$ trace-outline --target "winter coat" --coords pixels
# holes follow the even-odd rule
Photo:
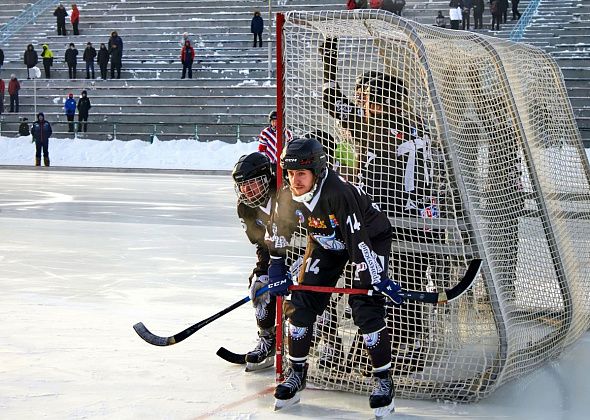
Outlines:
[[[65,62],[72,66],[76,64],[77,60],[78,51],[75,47],[74,49],[68,48],[65,53]]]
[[[112,46],[115,42],[118,46],[118,49],[120,52],[122,58],[123,46],[123,42],[121,37],[120,36],[112,37],[112,35],[109,39],[108,43],[108,47],[109,53],[111,53],[112,47]]]
[[[264,25],[263,19],[261,16],[257,15],[252,18],[251,23],[251,33],[257,34],[261,34],[263,33]]]
[[[105,48],[100,48],[98,52],[97,59],[97,63],[101,66],[107,66],[107,65],[109,61],[109,53],[107,49]]]
[[[97,55],[95,48],[91,46],[87,47],[86,47],[83,54],[83,60],[86,62],[93,62],[95,58]]]
[[[37,142],[42,142],[47,140],[52,134],[52,130],[51,126],[48,121],[44,121],[41,125],[38,120],[32,124],[31,132],[33,139]]]
[[[75,115],[76,109],[76,103],[75,99],[71,98],[68,98],[65,103],[64,106],[64,108],[66,115]]]
[[[48,63],[49,65],[53,65],[53,56],[54,58],[53,52],[49,49],[47,44],[43,44],[43,50],[41,53],[41,57],[43,58],[43,62],[44,64]]]
[[[122,62],[122,51],[117,47],[109,50],[111,63],[120,65]]]
[[[80,20],[79,19],[80,14],[78,9],[76,5],[74,5],[70,19],[72,24]]]
[[[483,15],[485,7],[485,5],[484,0],[475,0],[472,5],[473,11],[474,16],[478,16]]]
[[[194,60],[195,55],[194,48],[191,46],[189,41],[187,46],[186,44],[182,49],[181,52],[181,62],[184,64],[188,64],[193,62]]]
[[[91,109],[91,105],[90,101],[88,97],[82,97],[78,100],[78,104],[77,104],[79,115],[86,116],[88,116],[89,110]]]
[[[38,63],[38,55],[31,44],[30,43],[24,54],[24,63],[28,68],[32,68],[33,67]]]
[[[21,87],[19,81],[16,79],[11,79],[9,82],[8,89],[9,95],[13,95],[17,94]]]
[[[59,23],[64,23],[65,25],[65,19],[68,14],[65,8],[63,7],[59,7],[54,11],[53,15],[56,16],[58,24]]]
[[[0,95],[3,96],[4,96],[5,92],[5,83],[3,79],[0,79]]]
[[[4,63],[4,53],[2,49],[0,49],[0,65],[1,67]]]

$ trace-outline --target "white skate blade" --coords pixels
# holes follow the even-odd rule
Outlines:
[[[376,408],[374,410],[375,420],[380,420],[386,418],[391,415],[395,412],[394,400],[392,400],[392,402],[387,406]]]
[[[245,372],[251,372],[261,370],[270,367],[274,365],[274,357],[267,357],[263,362],[257,363],[252,363],[248,362],[246,365]]]
[[[300,396],[298,391],[293,397],[287,400],[285,400],[275,399],[274,410],[275,411],[281,410],[292,406],[300,402]]]

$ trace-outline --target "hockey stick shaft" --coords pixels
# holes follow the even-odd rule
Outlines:
[[[133,327],[137,334],[145,341],[150,344],[157,346],[169,346],[180,342],[187,338],[205,326],[246,303],[250,301],[250,296],[246,296],[233,304],[211,316],[197,323],[170,337],[166,337],[158,336],[149,331],[142,322],[136,323]],[[264,286],[256,292],[256,296],[259,296],[268,291],[268,286]]]
[[[410,291],[404,290],[400,291],[399,294],[406,299],[419,302],[437,304],[442,304],[457,299],[471,287],[480,269],[482,263],[482,259],[473,259],[470,263],[468,268],[464,276],[457,285],[450,289],[447,289],[441,292]],[[381,293],[372,290],[362,289],[343,288],[305,285],[294,285],[289,287],[289,290],[296,290],[317,292],[324,293],[334,293],[372,295],[377,295]]]

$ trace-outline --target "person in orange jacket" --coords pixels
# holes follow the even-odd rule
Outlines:
[[[186,74],[188,68],[188,78],[192,80],[192,67],[195,55],[194,49],[191,45],[189,40],[186,40],[184,45],[181,51],[181,61],[183,65],[182,75],[181,79],[185,79]]]
[[[79,10],[76,4],[72,4],[72,12],[70,18],[72,24],[73,30],[73,34],[75,35],[79,35],[79,27],[78,29],[79,19],[80,15]]]

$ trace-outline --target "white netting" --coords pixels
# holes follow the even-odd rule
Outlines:
[[[405,397],[475,400],[486,396],[501,383],[533,369],[574,342],[590,326],[590,213],[589,170],[559,69],[548,55],[533,47],[461,31],[449,31],[417,24],[381,11],[287,13],[284,36],[286,124],[299,135],[313,131],[329,151],[330,160],[350,181],[361,182],[383,210],[387,212],[395,229],[389,274],[409,290],[437,290],[455,285],[472,258],[481,257],[485,265],[472,290],[457,301],[440,307],[412,303],[389,311],[388,323],[393,339],[392,354],[397,393]],[[320,321],[310,361],[309,380],[322,387],[364,393],[370,389],[369,368],[358,333],[346,308],[347,297],[333,296],[330,308]],[[349,269],[339,285],[351,286]]]

